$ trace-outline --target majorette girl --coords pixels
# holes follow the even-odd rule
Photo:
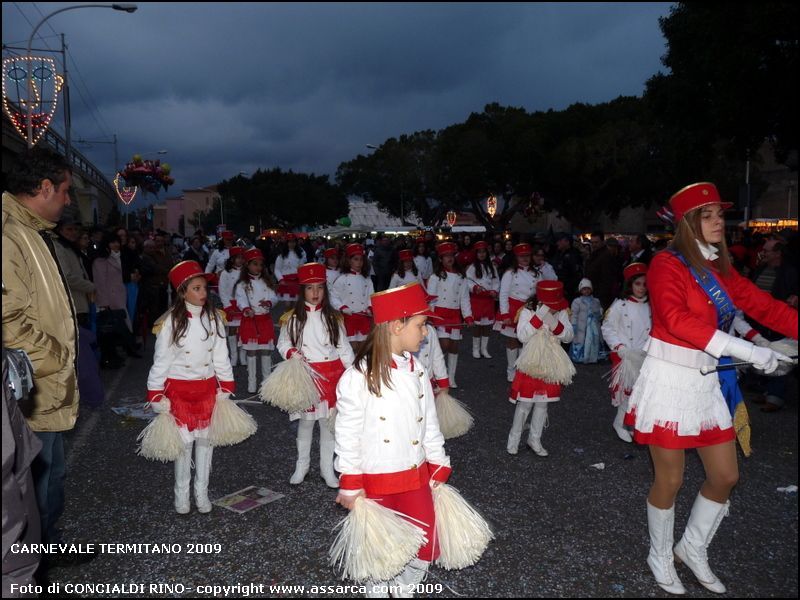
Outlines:
[[[334,247],[325,249],[324,254],[324,262],[326,269],[326,277],[327,289],[330,290],[333,284],[340,274],[339,267],[339,252],[338,248]]]
[[[729,334],[737,307],[751,318],[789,337],[798,339],[798,311],[776,300],[736,272],[730,262],[725,241],[725,209],[732,205],[721,201],[717,188],[711,183],[695,183],[679,191],[669,200],[676,224],[676,234],[668,250],[658,253],[651,261],[647,277],[653,324],[646,357],[630,398],[626,424],[634,425],[634,441],[648,445],[656,474],[647,499],[647,514],[651,546],[647,562],[661,588],[676,595],[685,593],[674,566],[673,556],[688,565],[703,586],[718,594],[727,590],[709,567],[706,551],[728,510],[730,492],[739,479],[731,411],[722,390],[724,386],[735,403],[738,387],[728,385],[729,369],[704,375],[705,371],[731,359],[747,362],[768,373],[775,370],[779,362],[790,358]],[[673,547],[674,503],[684,478],[685,451],[696,447],[707,476],[696,498],[682,539]]]
[[[531,267],[532,248],[530,244],[521,243],[514,246],[511,267],[502,275],[499,294],[499,313],[494,327],[507,338],[506,348],[507,358],[507,378],[510,383],[514,380],[515,365],[521,345],[517,338],[516,329],[516,321],[517,313],[535,292],[537,282],[548,278],[545,274]]]
[[[224,332],[224,319],[207,300],[207,283],[201,265],[195,261],[183,261],[171,269],[169,278],[176,291],[172,308],[155,323],[154,331],[157,335],[153,365],[150,370],[147,383],[147,398],[156,413],[170,412],[174,417],[184,444],[184,451],[175,461],[174,507],[179,514],[190,512],[190,494],[192,445],[195,451],[195,500],[199,512],[208,513],[213,508],[207,494],[213,449],[208,440],[208,432],[218,389],[231,393],[236,390]]]
[[[277,292],[278,300],[293,303],[297,300],[299,289],[299,285],[297,275],[297,268],[308,261],[304,250],[298,246],[296,234],[291,233],[287,233],[281,246],[280,252],[275,261],[274,270],[275,277],[278,282]]]
[[[434,312],[439,319],[437,323],[437,332],[443,352],[446,356],[451,389],[458,387],[455,379],[458,357],[458,342],[462,338],[461,329],[463,322],[469,327],[474,322],[469,295],[469,285],[460,266],[455,262],[456,244],[448,241],[437,245],[438,260],[433,274],[428,281],[428,293],[434,297]]]
[[[415,240],[415,250],[414,261],[424,286],[432,274],[433,270],[433,266],[431,258],[428,255],[428,247],[424,237],[420,237]]]
[[[261,250],[254,248],[245,252],[245,265],[241,270],[241,276],[235,287],[235,297],[238,305],[242,310],[242,317],[239,332],[239,343],[247,351],[248,392],[253,393],[257,392],[257,357],[261,356],[261,367],[262,379],[267,377],[271,370],[271,354],[274,347],[275,330],[270,311],[277,297],[265,267],[265,262]]]
[[[421,275],[415,263],[412,250],[404,249],[399,251],[398,256],[398,266],[390,281],[389,288],[393,288],[415,282],[419,283],[424,286]]]
[[[491,358],[488,352],[488,344],[491,327],[495,324],[496,304],[500,288],[500,281],[496,269],[489,256],[489,244],[484,241],[477,241],[472,247],[475,257],[474,262],[467,267],[466,276],[469,285],[472,313],[476,326],[473,332],[473,343],[472,352],[473,358]]]
[[[647,265],[643,263],[633,263],[624,268],[623,274],[625,282],[622,297],[615,300],[607,312],[601,328],[604,340],[612,351],[610,356],[614,372],[631,373],[628,377],[613,377],[610,388],[612,405],[618,408],[612,425],[620,439],[626,442],[632,442],[632,437],[624,426],[624,416],[627,411],[628,401],[636,375],[636,362],[641,367],[641,359],[636,360],[636,356],[642,353],[650,334],[652,324],[651,311],[647,293]],[[623,362],[630,363],[627,369],[623,369]]]
[[[290,483],[294,485],[301,484],[310,469],[310,453],[315,422],[319,422],[320,438],[320,472],[328,487],[337,488],[339,484],[333,468],[334,440],[328,425],[328,417],[336,402],[336,386],[345,369],[353,364],[354,354],[346,336],[341,314],[334,310],[329,301],[325,277],[325,267],[317,263],[309,263],[298,268],[300,294],[294,308],[282,316],[277,350],[285,360],[298,353],[323,377],[314,380],[320,393],[320,402],[303,413],[295,413],[290,416],[291,420],[299,420],[297,440],[298,459]]]
[[[511,429],[508,437],[507,448],[508,454],[517,454],[521,435],[527,418],[533,408],[527,445],[539,456],[546,457],[549,453],[540,443],[547,416],[548,404],[560,400],[562,384],[549,382],[544,379],[532,377],[516,369],[508,400],[516,404],[516,408]],[[538,282],[535,296],[530,299],[519,312],[517,326],[517,336],[522,344],[534,343],[534,335],[546,335],[555,337],[561,343],[566,344],[572,340],[573,330],[567,309],[569,305],[563,294],[563,284],[558,281],[547,280]],[[539,370],[546,374],[553,366],[549,364],[539,364]],[[564,354],[565,363],[571,363],[563,349],[559,348]]]
[[[334,283],[331,292],[331,302],[335,308],[344,314],[346,333],[354,351],[358,352],[360,345],[366,338],[371,328],[371,311],[369,299],[374,290],[373,283],[369,275],[369,265],[364,255],[364,248],[361,244],[352,243],[345,247],[345,256],[342,262],[341,273]]]
[[[244,263],[244,248],[237,246],[232,246],[229,250],[230,256],[226,262],[224,270],[219,275],[219,293],[226,316],[228,325],[227,336],[231,365],[236,367],[238,362],[245,365],[245,351],[238,348],[238,328],[240,324],[242,314],[235,297],[234,290],[236,283],[241,278],[241,269]]]

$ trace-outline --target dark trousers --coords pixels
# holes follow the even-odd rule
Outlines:
[[[56,523],[64,511],[65,497],[65,485],[66,465],[63,438],[63,432],[35,432],[43,446],[31,466],[34,482],[37,503],[40,515],[42,542],[46,543],[57,542],[59,534],[56,528]]]

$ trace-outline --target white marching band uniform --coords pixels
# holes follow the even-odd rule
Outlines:
[[[332,268],[326,267],[326,279],[328,290],[331,290],[333,284],[340,275],[341,273],[338,268]]]
[[[363,315],[371,311],[370,304],[370,297],[374,292],[374,287],[371,278],[365,277],[358,273],[350,272],[348,273],[341,273],[334,283],[330,292],[330,300],[334,308],[344,312],[348,341],[356,342],[365,340],[371,328],[371,320]]]
[[[431,257],[418,254],[413,259],[420,277],[423,281],[427,281],[431,276],[433,272],[433,266]]]
[[[467,279],[456,272],[445,272],[447,278],[443,279],[438,275],[434,274],[429,278],[427,289],[428,294],[435,297],[433,304],[435,313],[443,318],[437,326],[437,333],[440,338],[460,340],[462,336],[460,327],[448,327],[448,325],[460,325],[463,320],[472,320],[472,310],[469,295],[469,287]]]
[[[206,266],[205,271],[207,273],[216,273],[218,274],[224,270],[226,262],[230,257],[230,253],[228,248],[223,248],[221,249],[215,249],[212,253]]]
[[[431,378],[431,383],[436,385],[439,390],[449,388],[449,381],[447,367],[445,361],[444,355],[441,349],[435,327],[426,323],[427,335],[423,340],[418,351],[413,356],[419,361]]]
[[[397,272],[393,274],[390,281],[389,288],[393,288],[416,282],[423,286],[423,290],[425,287],[421,273],[415,276],[412,270],[406,270],[402,278],[401,278]]]
[[[278,281],[280,289],[282,280],[289,278],[287,281],[292,280],[296,281],[298,268],[307,262],[305,251],[298,247],[300,254],[299,258],[295,250],[290,250],[285,258],[279,254],[276,259],[274,266],[274,273],[276,281]],[[288,302],[294,302],[297,298],[296,294],[288,292],[284,292],[279,289],[278,300]]]

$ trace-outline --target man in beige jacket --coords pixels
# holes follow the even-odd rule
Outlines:
[[[7,177],[8,192],[2,195],[2,336],[5,347],[23,349],[33,364],[35,388],[26,404],[20,406],[29,425],[44,445],[32,466],[44,542],[57,541],[56,522],[63,511],[66,463],[64,453],[63,432],[73,429],[77,417],[79,398],[77,386],[77,328],[75,312],[63,275],[56,260],[52,232],[64,209],[70,203],[69,190],[72,183],[71,167],[62,156],[50,150],[35,148],[18,157]]]

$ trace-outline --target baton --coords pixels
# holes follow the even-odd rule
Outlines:
[[[724,370],[728,370],[744,366],[754,366],[754,363],[746,361],[741,362],[731,363],[724,365],[711,366],[707,365],[703,366],[700,369],[701,374],[705,375]],[[789,357],[795,365],[798,359],[797,355]]]

